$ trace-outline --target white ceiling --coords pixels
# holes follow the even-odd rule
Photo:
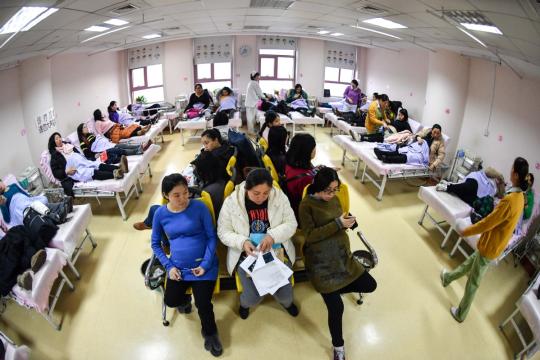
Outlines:
[[[1,0],[0,5],[0,27],[23,6],[49,6],[61,9],[28,31],[19,33],[0,50],[0,66],[40,54],[51,56],[66,52],[84,52],[90,54],[126,48],[172,39],[229,34],[258,34],[252,30],[244,31],[243,27],[247,25],[269,26],[268,33],[310,37],[345,42],[361,46],[376,47],[398,50],[407,48],[448,49],[465,55],[482,57],[504,62],[521,75],[540,77],[540,10],[536,11],[534,4],[540,9],[539,0],[381,0],[372,1],[332,0],[298,0],[287,10],[250,7],[250,0],[134,0],[130,1],[110,0],[29,0],[25,1]],[[478,44],[451,24],[437,16],[443,10],[474,10],[480,12],[500,29],[504,35],[498,35],[474,31],[469,31],[488,45],[487,49]],[[396,39],[350,27],[358,21],[381,16],[362,12],[361,8],[367,5],[384,10],[383,17],[405,25],[408,29],[390,30],[363,23],[362,26],[392,34],[403,39]],[[99,24],[111,18],[120,18],[130,22],[131,27],[81,44],[83,40],[98,34],[84,31],[89,26]],[[130,3],[140,8],[123,16],[115,15],[110,11]],[[319,28],[345,34],[339,38],[317,34]],[[157,32],[164,34],[163,38],[149,41],[141,39],[143,35]],[[11,35],[0,35],[0,45]]]

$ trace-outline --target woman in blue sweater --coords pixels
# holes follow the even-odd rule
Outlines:
[[[152,249],[161,263],[166,269],[168,275],[164,297],[165,304],[170,307],[177,307],[180,312],[187,313],[191,311],[191,297],[185,293],[191,286],[202,327],[202,334],[205,340],[204,347],[215,356],[221,355],[223,350],[218,334],[211,301],[218,273],[218,261],[216,253],[217,237],[211,214],[205,204],[197,200],[190,201],[188,188],[186,179],[180,174],[172,174],[165,177],[162,182],[162,195],[168,200],[168,204],[162,206],[155,212],[152,228]],[[167,257],[162,247],[162,233],[168,238],[170,245],[170,257]]]

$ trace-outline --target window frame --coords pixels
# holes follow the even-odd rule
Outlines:
[[[158,88],[163,88],[164,98],[163,100],[165,100],[165,93],[164,80],[163,73],[162,75],[162,79],[163,81],[161,85],[149,86],[148,87],[148,82],[147,67],[150,66],[157,65],[161,65],[162,67],[162,73],[163,71],[163,64],[151,64],[153,65],[148,65],[136,68],[130,69],[129,70],[130,91],[131,97],[133,101],[135,100],[134,93],[136,91],[151,89]],[[133,71],[136,70],[143,68],[144,80],[144,86],[140,86],[136,87],[133,86]]]
[[[294,85],[296,82],[296,49],[294,55],[280,55],[260,54],[259,50],[258,68],[261,69],[262,61],[261,59],[266,58],[270,58],[274,60],[274,77],[264,76],[264,78],[261,74],[260,80],[283,81],[291,81]],[[285,58],[293,58],[293,78],[278,78],[278,63],[280,57]]]
[[[226,81],[230,81],[231,85],[232,88],[233,84],[233,80],[232,82],[233,74],[233,62],[231,61],[224,61],[223,63],[229,62],[230,64],[230,74],[231,74],[229,79],[216,79],[215,76],[215,72],[214,68],[216,63],[215,62],[209,63],[200,63],[203,64],[210,64],[210,70],[211,76],[210,78],[200,79],[198,77],[197,65],[200,65],[194,63],[194,77],[195,83],[194,85],[198,83],[203,84],[203,88],[204,87],[204,83],[217,82]]]
[[[350,85],[351,82],[354,78],[347,82],[341,82],[339,81],[341,78],[341,70],[343,69],[348,70],[352,70],[346,68],[329,66],[325,66],[325,72],[324,76],[326,77],[326,67],[338,68],[338,81],[333,81],[328,80],[324,79],[323,83],[328,83],[344,85]],[[354,77],[356,69],[352,69],[353,75]]]

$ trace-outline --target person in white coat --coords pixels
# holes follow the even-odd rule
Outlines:
[[[238,265],[248,256],[252,255],[256,251],[268,252],[272,247],[279,258],[283,260],[287,266],[292,267],[295,260],[295,249],[291,239],[297,228],[297,223],[288,199],[281,190],[273,187],[273,180],[267,169],[258,168],[251,171],[244,182],[238,185],[235,190],[223,203],[218,222],[218,238],[228,247],[227,260],[227,269],[230,274],[237,270],[243,289],[240,298],[239,314],[242,319],[246,319],[249,315],[249,309],[259,303],[263,298],[257,291],[252,279]],[[292,316],[297,316],[299,311],[293,301],[293,291],[290,279],[289,283],[276,291],[273,296],[287,311]],[[257,241],[258,247],[254,246]]]
[[[259,84],[260,75],[258,71],[253,71],[250,75],[251,82],[250,80],[247,86],[245,103],[247,124],[249,134],[255,134],[255,130],[254,130],[257,117],[257,102],[261,99],[266,99],[266,97],[262,91]]]

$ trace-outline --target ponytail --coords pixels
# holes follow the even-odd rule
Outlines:
[[[514,161],[513,166],[513,172],[517,174],[518,178],[518,186],[524,191],[528,190],[529,184],[528,179],[530,179],[529,172],[529,165],[526,159],[525,159],[521,157],[517,157]]]

